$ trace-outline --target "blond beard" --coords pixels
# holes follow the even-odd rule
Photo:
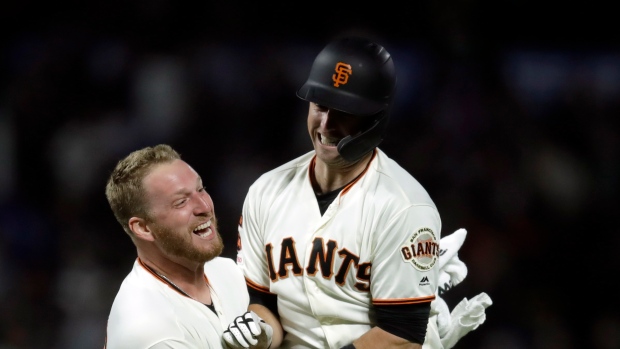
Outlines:
[[[199,249],[193,244],[191,239],[186,239],[187,235],[181,234],[167,227],[154,223],[153,226],[153,234],[158,244],[165,253],[174,256],[183,258],[194,262],[203,263],[207,262],[220,255],[223,250],[223,241],[217,229],[217,220],[213,218],[212,232],[216,234],[216,238],[212,240],[212,244],[206,249]]]

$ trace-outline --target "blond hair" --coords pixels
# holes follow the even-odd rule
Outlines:
[[[165,144],[161,144],[151,147],[147,147],[134,151],[118,162],[111,174],[106,185],[105,192],[106,197],[115,217],[127,234],[133,236],[128,224],[130,218],[135,217],[148,218],[149,212],[145,198],[145,191],[143,187],[143,179],[150,173],[154,166],[161,164],[169,163],[175,160],[180,159],[180,155],[170,146]]]

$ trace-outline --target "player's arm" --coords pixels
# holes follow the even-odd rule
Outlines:
[[[278,348],[281,344],[283,339],[284,333],[280,322],[278,317],[270,310],[266,307],[260,304],[250,304],[248,308],[249,311],[254,311],[258,315],[268,324],[272,327],[273,331],[271,344],[270,349]]]
[[[273,331],[272,343],[270,349],[278,348],[284,338],[284,331],[280,322],[278,312],[277,295],[264,290],[253,287],[251,283],[248,283],[249,303],[248,310],[253,311],[257,314],[268,324],[272,327]]]
[[[413,349],[418,349],[422,347],[422,343],[424,343],[430,310],[430,302],[405,305],[385,305],[375,306],[375,311],[377,319],[377,325],[352,343],[358,349],[379,347],[384,348]]]
[[[250,286],[248,288],[250,297],[250,301],[247,312],[235,318],[229,325],[223,334],[223,339],[229,349],[273,349],[278,348],[281,344],[284,336],[284,332],[278,317],[277,304],[277,296],[274,294],[257,290]]]
[[[354,341],[353,345],[358,349],[382,347],[403,349],[420,348],[428,340],[427,335],[431,306],[437,287],[438,271],[434,268],[437,259],[441,225],[438,213],[433,206],[412,206],[389,217],[385,229],[375,236],[375,258],[372,269],[371,290],[376,321],[376,326]],[[415,247],[417,253],[411,252]],[[396,304],[393,300],[400,300]]]
[[[242,213],[238,226],[237,265],[243,270],[248,286],[249,301],[248,312],[257,315],[263,323],[269,325],[270,344],[269,349],[279,348],[283,340],[284,332],[278,316],[277,303],[277,296],[269,292],[268,286],[269,280],[267,260],[264,249],[261,226],[259,222],[261,215],[261,200],[265,197],[256,191],[258,187],[252,186],[244,202]],[[240,346],[246,348],[252,347],[244,344],[252,343],[246,341]],[[231,348],[237,348],[240,343],[236,341]],[[229,327],[230,328],[235,326],[233,321]],[[248,335],[247,330],[243,335]]]
[[[355,349],[389,348],[400,349],[421,349],[422,345],[418,343],[413,343],[392,334],[377,327],[374,327],[365,334],[352,343]],[[344,346],[345,349],[352,349],[354,348]]]

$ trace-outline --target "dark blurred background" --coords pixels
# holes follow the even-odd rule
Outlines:
[[[307,104],[294,96],[318,52],[331,37],[344,33],[365,34],[379,41],[394,55],[400,85],[386,140],[379,146],[419,180],[434,199],[442,216],[444,236],[462,227],[469,231],[459,256],[469,267],[468,278],[444,296],[450,306],[485,291],[494,300],[483,325],[462,339],[455,348],[584,348],[605,349],[620,348],[620,306],[617,294],[620,239],[613,217],[618,217],[620,158],[619,120],[620,52],[616,11],[597,2],[562,4],[528,1],[425,1],[408,3],[340,4],[291,3],[284,5],[230,1],[223,3],[189,3],[164,0],[142,1],[39,2],[8,0],[0,5],[0,167],[0,349],[46,348],[95,349],[103,347],[108,312],[118,287],[135,260],[135,249],[113,217],[104,196],[105,180],[117,161],[134,149],[159,143],[171,143],[201,174],[215,202],[228,257],[234,258],[237,221],[248,186],[262,173],[311,149],[305,125]]]

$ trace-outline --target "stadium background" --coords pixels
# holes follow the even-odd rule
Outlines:
[[[620,48],[611,8],[595,3],[575,5],[528,1],[490,2],[486,1],[414,2],[405,6],[384,2],[375,5],[291,3],[285,6],[237,2],[194,4],[164,0],[127,2],[109,1],[39,3],[9,0],[0,7],[0,109],[0,349],[45,348],[81,349],[102,348],[107,314],[115,293],[135,257],[135,249],[112,217],[103,193],[106,178],[118,159],[138,147],[160,143],[171,143],[200,173],[214,199],[228,257],[234,257],[236,226],[246,189],[259,174],[311,149],[305,126],[306,104],[295,97],[315,54],[333,35],[348,32],[372,36],[384,44],[395,58],[400,86],[387,137],[380,147],[418,178],[434,198],[442,215],[444,236],[462,227],[470,232],[459,255],[469,268],[467,279],[445,296],[450,306],[484,291],[494,300],[483,326],[463,338],[456,348],[585,348],[602,349],[620,348],[620,311],[615,278],[620,266],[620,238],[613,217],[618,217],[619,153]]]

